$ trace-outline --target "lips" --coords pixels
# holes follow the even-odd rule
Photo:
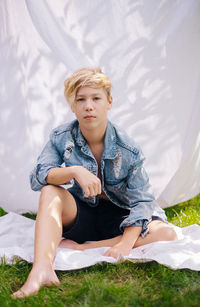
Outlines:
[[[96,118],[97,117],[90,115],[88,115],[83,118],[87,120],[88,120]]]

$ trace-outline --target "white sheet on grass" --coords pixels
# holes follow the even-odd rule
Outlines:
[[[63,92],[63,80],[76,69],[83,66],[100,66],[111,79],[113,84],[113,107],[109,114],[110,119],[125,129],[141,146],[147,159],[146,166],[156,196],[163,208],[191,198],[200,192],[200,40],[200,0],[183,0],[163,1],[151,0],[147,1],[137,0],[83,0],[43,0],[0,0],[0,171],[0,206],[7,211],[37,211],[38,194],[30,190],[28,176],[52,128],[64,122],[71,121],[72,115],[64,99]]]
[[[107,257],[103,256],[107,248],[102,248],[90,249],[83,251],[76,251],[69,249],[58,248],[57,251],[54,263],[54,268],[57,270],[67,270],[80,269],[104,262],[116,263],[117,261],[127,259],[134,262],[144,262],[153,260],[159,263],[172,268],[173,269],[180,269],[187,268],[193,270],[200,271],[200,226],[194,225],[182,228],[173,226],[177,233],[179,240],[171,242],[157,242],[133,249],[132,250],[129,256],[116,260],[111,257]],[[0,218],[0,257],[4,258],[6,262],[12,264],[14,257],[21,257],[29,262],[33,262],[33,251],[34,229],[35,221],[24,217],[15,213],[10,213]]]

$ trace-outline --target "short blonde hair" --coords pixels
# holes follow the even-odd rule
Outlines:
[[[70,77],[65,80],[64,85],[64,95],[66,99],[70,106],[74,103],[78,90],[82,87],[103,88],[107,94],[107,98],[109,99],[111,94],[111,83],[109,78],[104,74],[100,68],[83,68],[76,70]]]

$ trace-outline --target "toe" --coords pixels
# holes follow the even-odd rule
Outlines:
[[[26,295],[21,289],[17,291],[11,295],[12,298],[17,299],[23,298],[27,296]]]

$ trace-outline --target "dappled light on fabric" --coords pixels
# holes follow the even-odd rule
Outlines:
[[[30,1],[10,2],[3,0],[1,4],[0,19],[0,33],[1,63],[0,115],[1,135],[0,139],[1,195],[1,207],[8,211],[37,211],[38,195],[29,189],[29,174],[33,167],[37,157],[48,138],[51,129],[74,118],[64,98],[63,92],[64,88],[63,84],[66,77],[76,69],[84,66],[101,67],[112,81],[113,106],[109,113],[109,117],[112,121],[125,129],[141,147],[147,159],[145,166],[149,175],[157,199],[163,208],[191,198],[200,192],[200,109],[199,105],[200,95],[199,91],[200,73],[199,65],[200,45],[199,38],[200,22],[199,13],[200,1],[162,1],[159,5],[155,2],[131,1],[80,1],[54,1]]]

